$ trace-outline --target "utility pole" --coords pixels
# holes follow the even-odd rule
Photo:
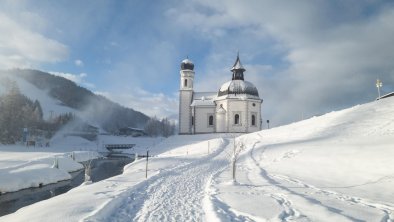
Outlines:
[[[380,93],[380,89],[382,86],[382,82],[378,79],[377,78],[376,85],[376,86],[378,90],[378,100],[379,100],[381,96]]]

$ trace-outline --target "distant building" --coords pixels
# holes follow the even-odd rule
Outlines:
[[[195,92],[193,89],[194,73],[194,64],[188,59],[183,60],[181,64],[180,77],[180,89],[179,93],[180,97],[179,104],[179,134],[217,133],[228,132],[246,133],[261,130],[261,105],[263,100],[260,98],[257,88],[250,82],[244,80],[244,75],[245,69],[241,63],[238,55],[234,64],[231,69],[232,73],[232,79],[221,86],[218,92]]]
[[[118,135],[129,136],[137,137],[142,136],[146,136],[146,134],[143,129],[137,128],[127,127],[123,127],[125,128],[120,128],[118,131]]]
[[[99,133],[99,128],[86,123],[80,123],[68,131],[70,132],[65,133],[64,136],[78,136],[84,138],[88,140],[93,141],[97,139],[98,131]]]

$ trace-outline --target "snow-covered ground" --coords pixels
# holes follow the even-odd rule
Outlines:
[[[126,166],[123,174],[94,184],[81,186],[66,193],[21,209],[14,213],[0,218],[0,221],[386,221],[394,222],[394,166],[392,162],[394,154],[394,98],[389,98],[377,101],[328,114],[285,126],[240,136],[235,139],[236,143],[245,145],[237,161],[236,175],[237,181],[233,183],[230,164],[234,141],[232,135],[210,134],[172,137],[149,148],[154,155],[149,160],[148,169],[148,178],[145,178],[146,160],[142,159]]]
[[[66,137],[61,136],[53,138],[50,143],[51,147],[27,147],[23,145],[4,145],[0,146],[0,192],[3,193],[17,191],[22,189],[54,183],[71,178],[70,172],[72,172],[83,169],[81,162],[101,157],[101,152],[109,152],[104,149],[104,145],[116,142],[122,144],[135,144],[136,146],[128,152],[137,153],[144,153],[147,149],[162,140],[159,138],[152,138],[142,137],[140,138],[100,135],[97,142],[89,141],[79,137],[70,136]],[[58,162],[58,168],[53,167],[56,158]]]

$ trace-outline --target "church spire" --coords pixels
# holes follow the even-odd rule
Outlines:
[[[243,67],[239,58],[239,52],[238,52],[236,61],[235,62],[232,68],[231,69],[232,73],[233,71],[232,80],[244,80],[244,76],[243,72],[246,71]]]

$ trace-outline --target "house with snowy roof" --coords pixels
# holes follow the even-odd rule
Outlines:
[[[194,65],[191,60],[186,59],[181,62],[179,100],[179,134],[219,133],[247,133],[261,130],[262,123],[261,114],[261,105],[263,101],[259,96],[257,88],[250,82],[244,80],[244,75],[245,69],[242,65],[238,53],[235,63],[231,69],[232,75],[232,79],[221,86],[217,92],[195,92],[193,89],[194,73]]]

